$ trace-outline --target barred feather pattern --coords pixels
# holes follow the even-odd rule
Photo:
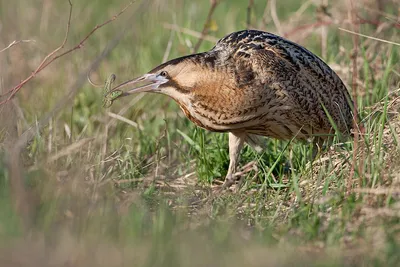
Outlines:
[[[312,135],[322,135],[331,133],[333,128],[332,122],[336,125],[337,129],[347,135],[352,127],[352,102],[349,94],[343,82],[333,70],[316,55],[299,45],[274,34],[253,30],[245,30],[230,34],[218,41],[214,48],[207,52],[194,55],[187,59],[195,64],[200,65],[204,73],[203,78],[197,82],[190,94],[190,105],[183,107],[185,114],[200,126],[213,131],[238,131],[242,130],[250,133],[284,139],[296,137],[302,139],[308,138]]]

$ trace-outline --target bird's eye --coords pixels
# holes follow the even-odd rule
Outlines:
[[[168,77],[168,73],[165,71],[161,71],[159,75],[165,78]]]

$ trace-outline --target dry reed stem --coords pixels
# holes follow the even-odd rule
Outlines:
[[[271,16],[278,33],[278,34],[282,36],[283,35],[283,31],[282,28],[281,23],[277,14],[276,5],[276,0],[271,0]]]
[[[352,190],[353,179],[355,174],[355,170],[357,163],[357,157],[359,150],[358,146],[359,144],[358,120],[357,98],[358,94],[357,85],[357,76],[358,72],[357,63],[358,50],[359,40],[358,35],[353,35],[353,45],[354,49],[352,63],[352,94],[354,105],[353,123],[355,131],[354,132],[353,158],[352,162],[349,176],[346,183],[347,183],[346,187],[347,187],[346,193],[349,195]],[[351,22],[355,21],[356,12],[352,0],[349,0],[349,18]],[[352,28],[359,32],[359,25],[352,24]],[[359,169],[360,180],[361,178],[361,173]],[[359,185],[361,187],[361,181]],[[361,166],[358,167],[361,168]]]
[[[218,38],[208,35],[203,35],[199,32],[189,29],[181,27],[177,25],[168,23],[165,23],[163,24],[164,28],[174,30],[174,31],[183,33],[197,38],[202,39],[205,41],[208,41],[214,43],[218,41]]]
[[[172,48],[172,44],[174,35],[175,32],[171,30],[169,39],[163,56],[162,63],[165,63],[168,59]]]
[[[55,154],[48,157],[47,162],[47,163],[51,163],[63,157],[70,155],[74,153],[79,152],[80,149],[88,143],[94,140],[95,138],[91,137],[93,138],[85,138],[73,143],[70,145],[61,150],[56,152]]]
[[[356,32],[342,28],[339,28],[339,30],[353,34],[359,36],[367,38],[373,40],[381,42],[398,46],[400,46],[400,43],[398,43],[386,40],[379,38],[377,38],[372,36],[366,35]]]

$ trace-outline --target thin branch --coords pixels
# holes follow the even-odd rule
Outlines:
[[[203,30],[202,30],[200,39],[198,41],[194,47],[193,51],[196,53],[200,47],[205,35],[207,35],[209,28],[210,23],[212,18],[212,16],[219,2],[219,0],[211,0],[211,5],[208,13],[207,18],[203,26]]]
[[[55,54],[60,50],[63,49],[68,39],[70,28],[72,14],[73,6],[71,0],[68,0],[70,6],[68,19],[66,31],[64,39],[61,45],[52,52],[45,57],[44,59],[34,72],[34,73],[38,73],[43,67],[44,65],[48,60],[51,57]]]
[[[0,96],[1,97],[2,97],[11,93],[11,94],[7,100],[0,102],[0,106],[1,105],[5,103],[11,99],[20,89],[25,84],[31,79],[38,73],[39,73],[42,68],[49,59],[51,57],[65,46],[65,44],[68,38],[70,27],[72,14],[73,6],[71,0],[68,0],[69,6],[69,12],[65,36],[63,41],[61,45],[54,50],[45,57],[36,69],[30,76],[21,82],[16,86],[4,94]],[[53,60],[48,63],[49,65]]]
[[[75,82],[69,89],[67,94],[60,99],[55,105],[53,109],[41,117],[39,121],[35,122],[25,131],[17,139],[12,147],[7,151],[9,155],[8,157],[8,167],[10,179],[10,185],[13,198],[14,206],[17,212],[21,214],[26,229],[27,231],[31,227],[34,209],[34,204],[30,198],[30,192],[25,188],[25,184],[23,180],[24,174],[23,168],[21,168],[20,155],[23,148],[33,139],[37,132],[44,128],[54,116],[60,112],[67,104],[71,102],[86,80],[86,75],[89,70],[97,69],[103,59],[109,54],[126,32],[125,28],[113,39],[103,51],[90,65],[87,70],[80,73]]]
[[[77,45],[70,49],[60,54],[55,56],[56,53],[63,48],[67,40],[69,32],[72,10],[72,4],[70,0],[68,0],[70,5],[69,19],[68,20],[66,34],[63,43],[57,48],[45,57],[43,61],[38,66],[35,71],[24,80],[4,94],[0,96],[2,97],[8,95],[10,96],[7,99],[0,102],[0,106],[7,102],[29,81],[45,68],[56,60],[83,47],[85,42],[87,41],[90,36],[94,34],[97,30],[110,23],[116,19],[126,11],[128,7],[132,5],[135,1],[132,1],[126,6],[117,14],[108,20],[99,25],[96,25]]]
[[[1,53],[20,43],[37,42],[34,40],[26,39],[28,40],[19,40],[17,41],[15,40],[12,42],[6,47],[0,50],[0,54]]]
[[[10,184],[12,192],[13,192],[15,209],[22,214],[24,222],[26,228],[30,228],[32,221],[31,223],[33,208],[33,204],[29,199],[29,192],[25,187],[23,180],[23,168],[21,168],[20,157],[22,149],[32,140],[36,133],[46,126],[52,118],[66,106],[74,97],[86,80],[86,74],[88,70],[97,68],[102,60],[106,57],[117,44],[122,37],[121,33],[117,38],[113,40],[85,71],[81,72],[76,81],[70,88],[67,94],[62,97],[56,104],[53,109],[43,116],[38,122],[34,122],[16,141],[13,147],[9,150],[8,163],[8,167],[10,178]]]
[[[247,15],[246,28],[249,29],[250,29],[251,25],[251,13],[252,9],[254,6],[254,0],[249,0],[248,3],[247,11]]]

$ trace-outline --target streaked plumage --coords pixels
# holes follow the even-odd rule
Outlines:
[[[320,143],[333,133],[331,123],[327,111],[342,134],[349,134],[352,127],[352,102],[346,87],[334,71],[318,57],[299,45],[273,34],[254,30],[245,30],[230,34],[223,38],[209,51],[174,59],[155,68],[145,75],[117,86],[115,90],[124,86],[144,81],[150,83],[122,94],[127,95],[138,92],[155,92],[167,95],[175,100],[189,119],[197,125],[208,130],[218,132],[229,132],[230,165],[225,183],[227,187],[232,184],[239,154],[244,142],[254,146],[258,143],[256,135],[284,139],[294,138],[304,140],[316,135],[315,142]]]

